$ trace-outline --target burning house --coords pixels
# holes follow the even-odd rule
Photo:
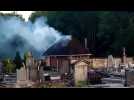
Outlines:
[[[72,68],[71,65],[73,65],[75,62],[80,61],[85,59],[89,59],[89,58],[91,54],[89,52],[88,48],[87,48],[83,46],[82,46],[78,40],[74,38],[70,39],[71,38],[65,38],[67,39],[62,39],[57,42],[47,50],[44,54],[45,58],[46,57],[45,61],[46,59],[46,65],[54,68],[55,70],[56,71],[60,73],[60,74],[69,73],[70,73]]]

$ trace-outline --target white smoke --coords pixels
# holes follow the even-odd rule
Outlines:
[[[27,51],[32,51],[34,48],[34,51],[39,52],[41,54],[43,54],[45,50],[46,50],[51,46],[57,41],[64,38],[68,38],[68,36],[65,36],[61,34],[61,33],[57,31],[52,27],[50,27],[47,23],[47,18],[41,17],[35,20],[35,22],[33,23],[29,21],[27,22],[21,20],[20,18],[16,17],[12,17],[6,18],[0,17],[0,50],[1,54],[9,56],[14,55],[16,51],[17,50],[21,51],[22,54]],[[19,47],[12,47],[11,43],[13,42],[14,45],[14,41],[18,42],[17,45]],[[14,39],[16,40],[13,40]]]

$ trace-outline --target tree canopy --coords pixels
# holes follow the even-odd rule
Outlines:
[[[24,17],[23,19],[22,15],[17,14],[14,12],[10,13],[0,13],[0,16],[6,19],[7,17],[7,19],[12,16],[12,17],[16,17],[19,18],[24,21]]]
[[[3,62],[4,68],[4,72],[7,73],[13,73],[17,70],[15,70],[15,65],[11,59],[9,58],[5,59]]]
[[[42,16],[47,17],[49,25],[60,31],[64,34],[67,35],[71,35],[75,37],[80,40],[81,43],[84,43],[84,38],[87,38],[88,40],[88,47],[91,52],[92,53],[96,56],[107,56],[108,54],[112,54],[119,57],[123,47],[126,47],[127,52],[128,56],[134,56],[134,12],[130,12],[124,11],[125,12],[109,11],[64,11],[37,11],[33,13],[29,19],[34,22],[36,18]]]

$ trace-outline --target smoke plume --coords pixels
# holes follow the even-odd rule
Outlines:
[[[56,42],[61,39],[65,38],[69,38],[63,35],[59,32],[53,28],[48,25],[47,23],[47,19],[43,17],[39,17],[33,24],[31,21],[26,22],[17,17],[12,17],[6,18],[0,17],[0,58],[5,57],[14,57],[16,52],[16,51],[20,51],[21,55],[22,55],[25,53],[23,52],[32,51],[33,55],[38,56],[38,57],[42,55],[46,50]]]

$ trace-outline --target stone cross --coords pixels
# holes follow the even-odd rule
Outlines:
[[[124,48],[123,47],[123,52],[122,59],[122,63],[125,64],[127,63],[126,53],[126,49]]]

